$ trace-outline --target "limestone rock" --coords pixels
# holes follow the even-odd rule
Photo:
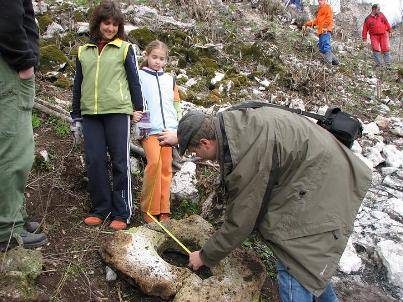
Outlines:
[[[351,274],[350,273],[359,271],[361,267],[362,263],[361,259],[357,254],[352,244],[351,237],[348,242],[345,250],[340,260],[339,265],[339,269],[343,272],[347,274]]]
[[[397,149],[398,148],[394,145],[386,145],[383,149],[382,151],[385,157],[387,166],[391,167],[395,167],[398,168],[403,166],[403,152]]]
[[[180,200],[186,199],[193,200],[197,198],[198,192],[196,185],[197,182],[196,177],[196,164],[192,162],[185,162],[182,166],[181,170],[178,171],[173,178],[171,186],[171,192],[173,199]]]
[[[386,267],[388,277],[391,283],[397,286],[403,291],[403,249],[402,245],[395,242],[391,240],[385,240],[378,243],[376,250],[379,256],[382,260],[383,265]]]
[[[19,247],[8,251],[7,251],[0,274],[0,301],[16,302],[19,301],[38,301],[40,295],[35,285],[35,279],[40,275],[43,264],[43,259],[41,253],[35,250],[29,250]],[[4,254],[0,253],[0,259],[3,260]]]
[[[363,135],[365,135],[369,137],[369,138],[373,138],[376,135],[380,133],[380,130],[378,126],[375,122],[370,122],[372,123],[364,124],[363,127]]]
[[[55,22],[53,22],[48,26],[44,35],[43,34],[43,38],[48,39],[53,38],[56,33],[60,33],[64,32],[64,31],[63,27],[59,24]]]
[[[182,251],[180,247],[154,223],[134,228],[127,231],[116,232],[104,245],[101,251],[101,255],[107,263],[125,275],[136,284],[147,294],[160,297],[164,299],[172,298],[176,302],[195,301],[213,301],[217,302],[232,301],[251,301],[259,297],[261,288],[266,277],[266,272],[263,264],[255,254],[242,248],[235,250],[215,267],[211,268],[212,276],[206,279],[202,279],[186,267],[175,266],[168,263],[159,256],[166,250]],[[199,216],[193,215],[185,219],[177,221],[171,220],[163,225],[186,245],[192,244],[193,250],[199,249],[214,232],[213,226]]]

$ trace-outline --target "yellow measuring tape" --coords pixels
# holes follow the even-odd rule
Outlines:
[[[167,229],[150,213],[150,211],[153,199],[155,185],[158,173],[158,171],[160,168],[162,154],[161,149],[162,151],[162,147],[160,147],[160,152],[156,170],[151,190],[148,209],[146,213],[151,219],[155,222],[180,246],[183,250],[189,254],[192,252],[178,239]]]

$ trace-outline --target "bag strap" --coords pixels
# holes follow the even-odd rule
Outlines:
[[[301,115],[307,116],[315,119],[319,121],[324,122],[326,119],[326,117],[322,115],[304,111],[300,109],[289,108],[289,107],[277,105],[272,103],[268,103],[256,101],[247,101],[240,104],[232,106],[229,110],[235,110],[252,108],[254,109],[264,107],[271,107],[281,109],[295,113]]]

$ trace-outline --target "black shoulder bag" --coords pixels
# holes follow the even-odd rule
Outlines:
[[[339,141],[349,148],[351,148],[354,142],[354,140],[362,136],[362,126],[358,119],[343,111],[339,108],[330,108],[326,111],[325,116],[321,115],[287,107],[274,104],[256,101],[246,101],[231,107],[227,110],[233,110],[246,109],[250,108],[254,109],[262,107],[272,107],[289,111],[295,113],[313,118],[317,120],[317,124],[324,128],[334,135]]]

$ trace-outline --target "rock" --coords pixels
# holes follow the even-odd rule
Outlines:
[[[48,11],[48,5],[44,2],[46,1],[33,1],[33,8],[36,16],[37,15],[42,14]]]
[[[44,33],[43,38],[48,39],[53,38],[56,33],[60,33],[64,32],[64,31],[63,27],[59,24],[55,22],[52,22],[47,28],[46,32]]]
[[[397,118],[393,118],[392,121],[390,128],[390,132],[400,137],[403,137],[403,124],[402,120]]]
[[[398,190],[403,191],[403,183],[398,177],[394,177],[394,176],[389,175],[385,177],[383,181],[383,184],[388,186],[394,189]]]
[[[36,279],[41,273],[43,262],[42,254],[38,251],[34,250],[29,250],[19,247],[8,251],[7,252],[4,259],[4,253],[0,253],[0,258],[2,261],[2,270],[0,273],[0,301],[8,301],[12,302],[23,301],[38,301],[40,296],[41,296],[38,290],[34,284]]]
[[[381,168],[382,175],[385,176],[389,175],[395,172],[396,170],[397,172],[397,168],[393,167],[385,167]]]
[[[375,148],[368,148],[367,152],[369,153],[365,156],[372,162],[372,166],[374,167],[377,167],[379,164],[384,162],[385,160],[382,156],[380,150],[374,147]]]
[[[339,265],[339,269],[343,272],[347,274],[351,274],[350,273],[359,271],[361,269],[362,263],[361,259],[357,254],[352,244],[351,237],[348,242],[345,250],[340,260]]]
[[[197,200],[198,191],[196,187],[197,180],[196,179],[196,164],[192,162],[185,162],[182,166],[181,170],[177,172],[174,176],[172,180],[171,189],[172,198],[178,200],[183,200],[185,199],[194,201]]]
[[[353,278],[357,276],[354,276],[350,278],[343,278],[343,280],[334,282],[336,292],[341,301],[346,302],[395,302],[396,300],[392,298],[387,296],[382,290],[382,289],[372,284],[370,285],[364,283],[358,278]]]
[[[373,138],[376,135],[380,133],[380,129],[379,128],[375,122],[371,122],[371,123],[363,125],[363,135],[365,135],[369,137],[369,138]]]
[[[402,245],[395,242],[391,240],[384,240],[379,242],[376,247],[376,251],[380,258],[387,271],[387,276],[391,283],[399,287],[403,291],[403,249]]]
[[[190,87],[196,84],[197,82],[198,81],[193,78],[192,78],[188,80],[185,84],[186,87]]]
[[[42,150],[38,152],[40,153],[39,154],[42,158],[43,162],[49,162],[49,155],[47,151],[48,150]]]
[[[224,79],[225,75],[224,73],[216,72],[215,73],[214,79],[213,77],[211,80],[211,84],[214,85]]]
[[[160,258],[159,254],[163,254],[166,250],[182,252],[180,247],[154,223],[114,233],[101,249],[101,255],[107,263],[128,277],[144,292],[149,295],[158,296],[164,299],[173,298],[174,302],[197,301],[213,301],[217,302],[238,301],[251,301],[259,298],[261,288],[266,278],[266,272],[263,264],[257,256],[252,252],[243,248],[236,249],[216,266],[211,269],[212,276],[203,280],[188,268],[172,265]],[[177,237],[179,241],[192,244],[197,249],[201,247],[214,232],[213,226],[199,216],[193,215],[180,221],[172,220],[164,224],[166,228]]]
[[[355,153],[361,154],[362,152],[362,148],[358,141],[356,139],[353,143],[352,147],[351,148],[352,152]]]
[[[112,269],[108,266],[105,267],[106,273],[106,281],[109,282],[115,281],[117,279],[117,275],[113,269]]]
[[[357,153],[354,154],[361,160],[372,170],[374,168],[373,166],[373,162],[365,157],[361,154]]]
[[[403,152],[398,150],[396,146],[394,145],[385,145],[382,151],[383,155],[384,153],[386,165],[389,167],[394,167],[399,168],[403,166]]]
[[[380,128],[384,129],[388,128],[390,123],[389,119],[383,116],[379,115],[378,115],[375,120],[375,122]]]
[[[126,24],[125,23],[124,28],[125,35],[127,35],[133,30],[139,29],[138,28],[138,27],[131,24]]]
[[[141,173],[140,167],[139,165],[139,161],[134,157],[130,157],[130,164],[131,174],[134,175],[140,175]]]
[[[395,198],[390,198],[385,204],[385,212],[389,214],[391,217],[391,218],[401,222],[403,222],[403,202],[401,199]]]
[[[76,29],[78,34],[90,33],[89,32],[89,23],[87,22],[77,22],[76,25]]]

